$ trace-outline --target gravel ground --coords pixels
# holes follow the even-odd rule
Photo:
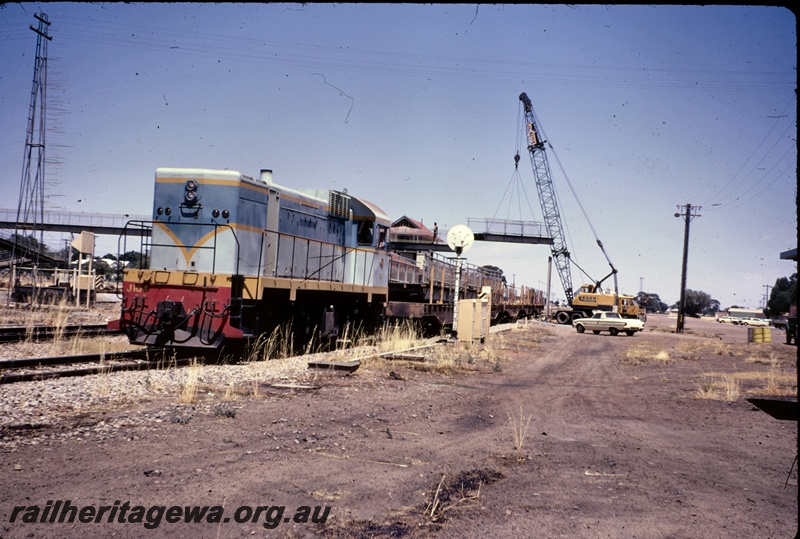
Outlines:
[[[270,361],[256,361],[240,364],[205,365],[112,373],[10,384],[0,387],[0,431],[29,430],[62,423],[69,424],[87,415],[163,398],[176,400],[175,408],[154,413],[135,411],[123,418],[96,423],[90,427],[77,427],[73,433],[61,433],[50,437],[66,440],[93,433],[103,439],[115,436],[119,427],[150,422],[160,423],[169,417],[175,420],[184,393],[193,389],[199,394],[212,400],[232,403],[240,396],[257,394],[271,388],[313,385],[320,372],[308,369],[308,361],[314,359],[342,359],[343,351]],[[0,344],[0,359],[14,359],[28,357],[44,357],[127,350],[133,348],[124,336],[71,339],[60,342],[28,342]],[[111,320],[118,311],[118,304],[99,304],[94,312],[76,308],[70,312],[69,324],[102,319]],[[11,437],[0,437],[0,449],[16,450],[21,444],[36,445],[41,441],[34,437]],[[360,356],[368,356],[375,351],[373,346],[347,352],[347,359]],[[23,319],[28,315],[17,312],[17,319]],[[14,317],[6,312],[6,319]]]
[[[687,334],[674,335],[675,319],[663,316],[649,319],[646,331],[634,337],[578,334],[570,327],[535,323],[493,336],[485,350],[471,349],[459,360],[461,368],[435,372],[427,362],[368,360],[354,374],[309,371],[300,358],[249,364],[124,373],[0,386],[0,537],[50,539],[85,536],[124,537],[382,537],[479,539],[485,537],[680,537],[715,538],[792,537],[797,531],[797,422],[775,420],[745,400],[754,395],[796,395],[796,348],[781,343],[747,344],[747,330],[703,320],[689,320]],[[44,523],[11,516],[19,506],[43,506],[50,500],[70,500],[81,507],[109,506],[117,500],[139,507],[223,506],[225,521],[161,522],[156,532],[134,521]],[[327,506],[331,511],[326,523],[284,520],[277,529],[267,529],[266,522],[235,518],[239,507],[285,506],[287,510]],[[181,393],[188,385],[198,390],[192,403],[181,403]],[[726,396],[724,381],[735,381],[736,395]]]

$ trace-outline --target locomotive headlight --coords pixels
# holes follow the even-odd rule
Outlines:
[[[199,199],[198,190],[198,183],[194,180],[188,180],[185,184],[185,192],[184,197],[186,206],[192,207],[197,203]]]
[[[227,210],[223,210],[222,213],[223,218],[227,219],[230,215],[229,211]]]
[[[171,215],[171,208],[167,207],[164,211],[167,216]]]
[[[158,207],[156,211],[157,215],[162,215],[164,211],[162,207]]]
[[[212,217],[214,218],[218,218],[220,214],[219,210],[218,209],[214,209],[212,212]]]

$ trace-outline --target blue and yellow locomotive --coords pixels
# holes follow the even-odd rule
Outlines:
[[[265,169],[257,179],[229,170],[158,168],[156,172],[152,227],[148,269],[125,269],[123,280],[123,299],[120,326],[133,343],[150,345],[218,348],[224,341],[249,339],[267,332],[289,321],[294,335],[334,339],[347,323],[362,324],[368,331],[379,322],[388,296],[389,256],[384,246],[390,221],[379,207],[336,190],[295,190],[273,184],[271,171]]]

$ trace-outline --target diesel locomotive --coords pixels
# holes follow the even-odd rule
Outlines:
[[[152,221],[129,221],[120,239],[120,251],[128,252],[130,242],[139,237],[142,265],[124,269],[121,314],[118,324],[132,343],[156,346],[198,348],[219,348],[225,343],[246,342],[282,327],[291,332],[297,344],[316,338],[322,341],[338,338],[349,325],[369,333],[388,321],[412,319],[434,333],[452,324],[456,262],[432,250],[410,249],[395,240],[389,218],[377,205],[342,191],[327,189],[298,190],[275,184],[270,170],[262,170],[258,179],[230,170],[160,168],[156,170]],[[461,265],[459,299],[475,298],[491,289],[497,318],[536,315],[543,305],[543,293],[529,288],[521,294],[509,289],[498,268]]]

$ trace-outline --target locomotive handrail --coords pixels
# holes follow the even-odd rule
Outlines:
[[[329,242],[307,238],[293,234],[264,230],[262,234],[262,246],[264,237],[269,234],[274,235],[276,242],[273,273],[275,277],[316,281],[326,281],[341,283],[345,283],[348,277],[357,282],[359,266],[363,266],[361,275],[363,283],[367,283],[369,279],[369,273],[374,267],[374,260],[369,264],[369,256],[377,254],[374,248],[366,249],[355,247],[349,247]],[[282,267],[279,262],[288,262],[280,256],[285,253],[285,249],[290,249],[288,263]],[[352,273],[346,275],[347,263],[352,258]],[[312,256],[314,252],[318,252],[318,263],[312,264],[313,260]],[[259,274],[265,269],[260,255],[259,266]],[[296,259],[302,254],[306,255],[301,262]],[[339,261],[343,262],[340,268],[334,266]],[[360,258],[364,263],[358,264]]]
[[[138,220],[128,220],[123,227],[122,231],[118,237],[117,246],[117,272],[116,277],[119,282],[123,268],[119,261],[122,254],[127,253],[127,245],[129,226],[138,226],[140,244],[139,251],[139,269],[144,269],[141,264],[147,257],[149,267],[149,248],[145,248],[148,244],[152,231],[152,221]],[[123,298],[123,290],[117,287],[116,296],[121,299]]]
[[[195,249],[210,249],[212,253],[212,273],[216,272],[217,237],[221,228],[226,228],[230,230],[236,245],[236,252],[234,273],[239,274],[239,254],[240,244],[235,230],[231,225],[216,223],[197,223],[187,222],[171,223],[166,221],[146,220],[129,220],[124,226],[118,240],[118,260],[121,253],[127,253],[127,244],[130,228],[136,227],[131,232],[140,234],[139,269],[149,269],[143,266],[143,262],[147,259],[147,264],[149,268],[149,255],[153,247],[176,248],[181,248],[175,245],[154,243],[152,239],[152,230],[156,222],[166,225],[173,224],[184,226],[213,227],[214,231],[213,238],[213,244],[209,246],[195,245]],[[122,242],[122,250],[120,250],[120,242]]]

